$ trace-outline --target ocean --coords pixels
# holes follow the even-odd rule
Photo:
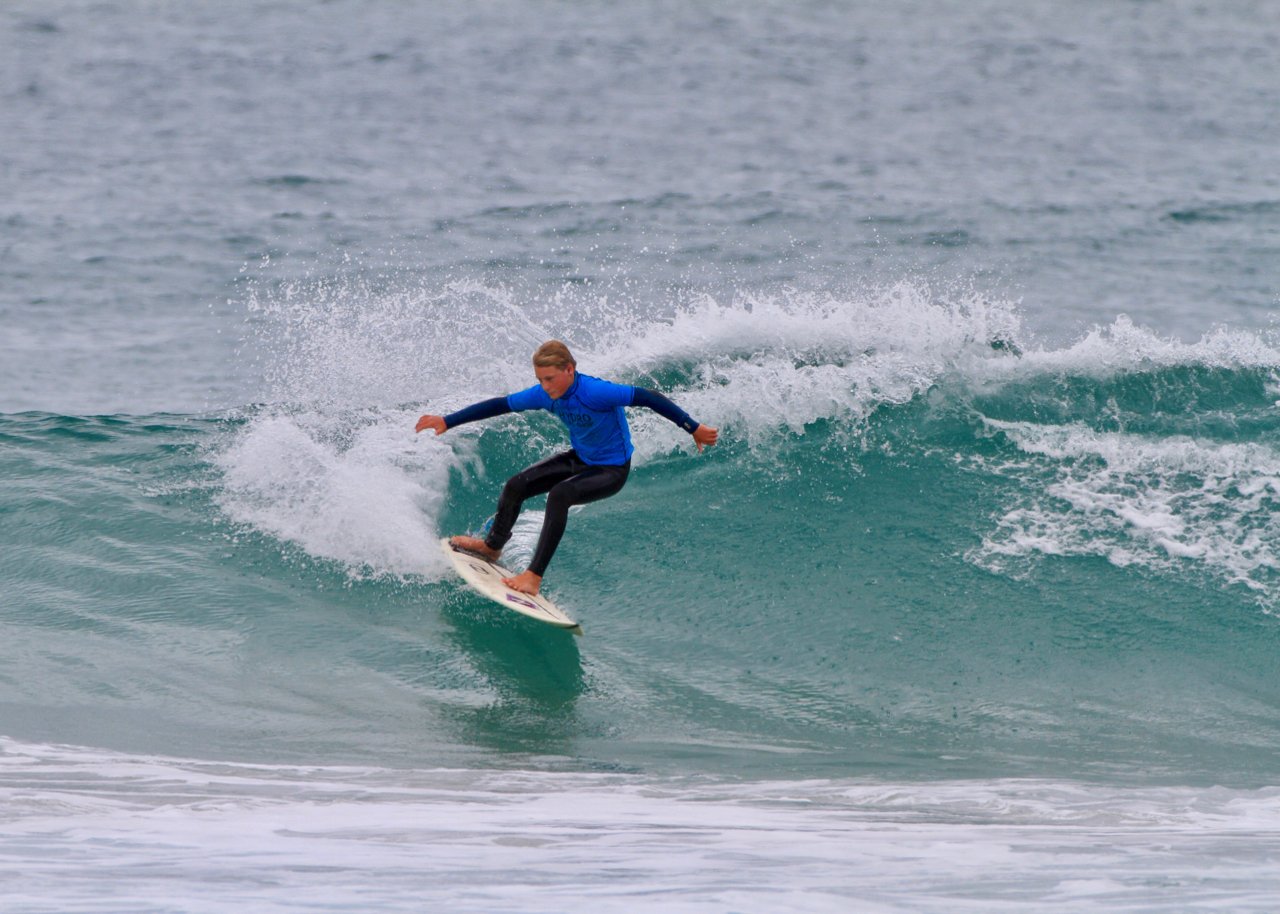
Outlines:
[[[10,0],[0,11],[0,903],[5,914],[259,912],[1269,912],[1280,895],[1280,122],[1280,8],[1266,2],[723,2],[496,0],[477,2]],[[635,467],[619,496],[575,510],[544,586],[585,628],[581,639],[502,611],[449,573],[435,539],[480,527],[508,475],[567,446],[563,428],[547,414],[514,415],[423,437],[414,421],[531,385],[530,352],[548,338],[567,340],[586,373],[660,390],[722,435],[705,453],[657,414],[632,409]],[[521,568],[539,535],[541,504],[529,504],[506,557]]]

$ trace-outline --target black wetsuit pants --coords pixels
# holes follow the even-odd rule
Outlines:
[[[622,489],[629,475],[630,462],[617,466],[600,466],[583,463],[574,449],[547,459],[527,468],[509,479],[503,488],[492,528],[484,540],[490,548],[501,550],[510,539],[514,525],[525,500],[543,494],[548,495],[543,526],[529,570],[542,577],[563,535],[570,507],[595,501],[614,495]]]

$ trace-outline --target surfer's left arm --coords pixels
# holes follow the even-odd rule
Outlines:
[[[645,407],[658,413],[692,435],[699,452],[706,446],[716,445],[718,438],[718,429],[699,423],[670,399],[658,392],[650,389],[635,387],[631,405]]]

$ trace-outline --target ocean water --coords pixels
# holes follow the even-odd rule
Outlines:
[[[0,903],[7,912],[453,911],[514,912],[1271,912],[1280,893],[1280,217],[1280,11],[1266,2],[569,3],[139,2],[14,0],[0,8]],[[480,525],[506,476],[566,443],[550,416],[515,415],[422,438],[415,419],[530,385],[529,352],[549,337],[567,339],[586,372],[663,390],[722,437],[703,454],[660,416],[632,410],[636,469],[619,496],[575,511],[545,586],[585,627],[580,639],[500,611],[448,574],[434,538]],[[530,556],[541,519],[533,502],[508,550],[513,565]]]

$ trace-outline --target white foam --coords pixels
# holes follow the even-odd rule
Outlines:
[[[406,411],[374,412],[344,420],[305,412],[296,413],[268,411],[250,420],[215,458],[224,476],[218,503],[232,520],[299,546],[310,555],[342,563],[351,575],[375,574],[440,576],[445,565],[433,543],[450,469],[459,458],[451,448],[413,432],[416,415]]]
[[[1000,559],[1036,554],[1103,556],[1118,566],[1138,563],[1166,567],[1177,561],[1193,561],[1217,575],[1266,595],[1275,595],[1280,559],[1280,452],[1260,443],[1225,443],[1181,437],[1152,438],[1121,432],[1102,432],[1077,424],[1056,426],[986,420],[988,427],[1003,434],[1025,454],[1045,457],[1052,477],[1039,492],[1028,485],[973,557],[987,566],[1002,567]]]
[[[904,283],[851,295],[791,291],[772,295],[742,295],[723,302],[705,296],[676,312],[669,321],[648,325],[642,332],[604,339],[591,356],[611,373],[632,379],[673,364],[689,366],[695,380],[678,395],[679,402],[695,417],[724,427],[729,435],[757,448],[775,440],[779,434],[802,435],[810,424],[826,419],[855,432],[881,406],[907,402],[923,393],[960,365],[1008,356],[992,347],[993,341],[1014,342],[1020,329],[1016,308],[1008,303],[992,302],[972,293],[941,294],[926,285]],[[661,431],[662,424],[640,415],[637,424],[666,447],[681,438]]]
[[[1062,348],[1027,347],[1020,359],[984,362],[982,375],[987,381],[1031,377],[1046,374],[1068,374],[1105,379],[1120,372],[1187,366],[1226,369],[1251,369],[1280,370],[1280,344],[1272,333],[1218,327],[1207,332],[1199,340],[1189,343],[1161,335],[1150,329],[1134,324],[1128,316],[1121,314],[1110,325],[1094,327],[1078,340]]]
[[[1280,790],[1122,786],[1041,780],[985,780],[902,783],[851,780],[750,781],[573,772],[424,770],[245,764],[126,755],[76,747],[29,744],[0,738],[0,871],[8,911],[180,910],[190,912],[337,910],[390,912],[589,910],[603,912],[781,910],[800,912],[1092,911],[1272,910],[1280,885],[1274,860],[1280,845]]]

